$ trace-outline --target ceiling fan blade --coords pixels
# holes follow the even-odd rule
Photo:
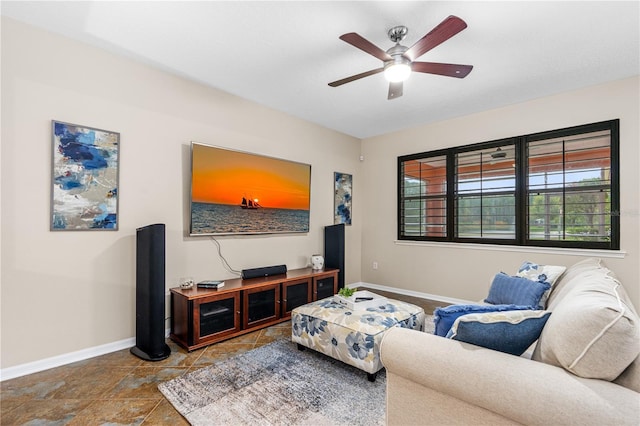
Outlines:
[[[474,67],[471,65],[449,64],[443,63],[421,62],[412,62],[412,71],[417,72],[435,74],[452,77],[463,78],[469,74]]]
[[[358,74],[339,80],[329,83],[329,86],[334,87],[335,87],[366,77],[379,73],[385,70],[383,69],[385,68],[378,68],[380,69],[376,69],[368,71]]]
[[[402,96],[403,94],[403,82],[390,82],[389,86],[388,99],[389,100],[395,99]]]
[[[422,55],[455,35],[467,27],[467,24],[461,19],[453,15],[448,17],[432,30],[407,50],[404,55],[412,61],[416,59]]]
[[[369,54],[383,61],[387,61],[393,58],[383,50],[373,44],[356,33],[348,33],[339,37],[340,39]]]

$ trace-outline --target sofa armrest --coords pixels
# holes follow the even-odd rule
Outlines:
[[[618,424],[637,424],[640,417],[640,394],[631,390],[607,381],[581,378],[558,367],[429,334],[401,328],[393,328],[387,332],[381,343],[380,356],[389,376],[399,376],[403,380],[416,383],[429,394],[439,393],[439,405],[446,405],[452,418],[456,416],[456,404],[466,407],[478,407],[497,417],[524,424],[576,424],[587,425]],[[424,410],[417,407],[410,415],[416,424],[429,424],[429,409],[438,409],[430,405],[429,401],[423,401]],[[391,380],[388,384],[387,396],[403,389],[393,389]],[[388,416],[389,424],[394,423],[392,418]]]

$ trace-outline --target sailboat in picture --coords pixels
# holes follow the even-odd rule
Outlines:
[[[262,207],[259,203],[257,199],[252,200],[245,197],[242,198],[241,207],[243,209],[258,209]]]

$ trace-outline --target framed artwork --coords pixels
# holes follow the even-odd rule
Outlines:
[[[352,207],[352,175],[344,173],[336,172],[334,174],[334,224],[340,224],[351,225]]]
[[[71,230],[118,230],[119,138],[119,133],[56,121],[52,121],[52,144],[53,148],[52,165],[51,220],[50,229],[54,231]]]

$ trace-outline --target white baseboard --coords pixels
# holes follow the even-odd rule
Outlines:
[[[135,337],[125,339],[89,348],[40,360],[11,367],[0,370],[0,382],[50,369],[95,357],[135,346],[136,342]],[[170,330],[166,328],[165,337],[169,336]]]
[[[46,370],[52,368],[80,361],[113,352],[135,346],[135,338],[129,338],[114,342],[105,344],[73,352],[44,359],[7,368],[0,370],[0,381],[3,381]]]
[[[437,295],[398,288],[363,282],[358,282],[356,283],[348,284],[347,287],[352,288],[361,287],[365,287],[377,290],[396,293],[409,296],[432,300],[439,301],[451,304],[462,304],[477,303],[477,302],[453,298]]]

